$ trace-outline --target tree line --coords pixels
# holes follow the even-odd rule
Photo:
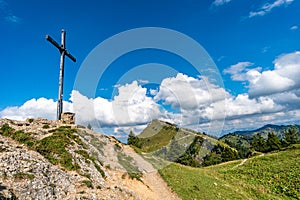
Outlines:
[[[260,133],[256,134],[251,140],[251,146],[253,150],[265,153],[270,152],[276,150],[280,150],[293,144],[297,144],[300,143],[299,133],[298,132],[295,128],[293,128],[286,130],[282,139],[279,139],[279,138],[276,134],[272,132],[268,133],[268,135],[267,139],[264,139],[261,135]]]

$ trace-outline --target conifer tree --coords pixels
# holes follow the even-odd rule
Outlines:
[[[266,143],[264,139],[259,132],[258,134],[254,136],[251,140],[251,144],[254,149],[255,150],[261,152],[266,152]]]
[[[136,147],[141,148],[141,146],[140,139],[136,136],[135,135],[131,130],[130,133],[128,137],[127,142],[128,145],[132,145]]]
[[[278,137],[272,132],[270,133],[268,133],[268,138],[266,142],[266,150],[269,151],[279,150],[281,147],[281,143]]]
[[[284,142],[287,146],[292,144],[296,144],[300,142],[299,135],[298,131],[294,128],[290,128],[292,129],[289,129],[285,132],[284,137]]]

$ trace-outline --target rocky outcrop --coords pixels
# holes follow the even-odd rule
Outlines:
[[[86,128],[74,125],[66,127],[62,122],[43,119],[28,119],[25,121],[16,121],[5,119],[0,119],[0,157],[0,199],[116,199],[179,199],[176,195],[170,191],[151,164],[146,161],[129,147],[119,142],[115,138],[96,133]]]
[[[75,124],[75,113],[67,112],[63,112],[61,115],[61,121],[66,124]]]

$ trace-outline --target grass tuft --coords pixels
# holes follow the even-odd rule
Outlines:
[[[33,180],[34,179],[34,175],[33,174],[29,174],[21,172],[19,172],[13,175],[15,177],[13,178],[20,179],[26,179]]]

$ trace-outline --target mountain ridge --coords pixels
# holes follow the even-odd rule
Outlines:
[[[285,131],[291,128],[296,128],[299,132],[300,128],[300,125],[296,124],[285,125],[267,124],[259,128],[251,130],[239,131],[237,131],[223,135],[221,138],[229,134],[235,134],[247,136],[253,136],[254,134],[261,133],[263,137],[266,137],[269,131],[270,132],[275,132],[275,134],[281,138],[283,135],[284,131]]]
[[[233,132],[229,132],[219,137],[218,139],[220,139],[226,136],[227,135],[234,134],[250,136],[259,132],[262,132],[264,137],[267,135],[268,131],[272,131],[276,133],[276,132],[280,131],[281,135],[277,135],[282,137],[283,132],[290,128],[295,128],[300,131],[300,125],[298,124],[279,125],[275,124],[267,124],[258,128],[254,128],[246,130],[237,130]],[[161,129],[164,126],[172,126],[182,130],[184,130],[188,132],[192,132],[196,134],[201,134],[206,135],[213,138],[217,138],[215,136],[211,135],[208,133],[203,133],[195,131],[190,129],[184,128],[172,123],[165,121],[157,119],[155,119],[150,122],[149,122],[147,126],[138,136],[142,138],[150,137],[154,135],[157,131],[157,129]],[[159,123],[160,125],[155,131],[151,130],[149,130],[152,123]]]

